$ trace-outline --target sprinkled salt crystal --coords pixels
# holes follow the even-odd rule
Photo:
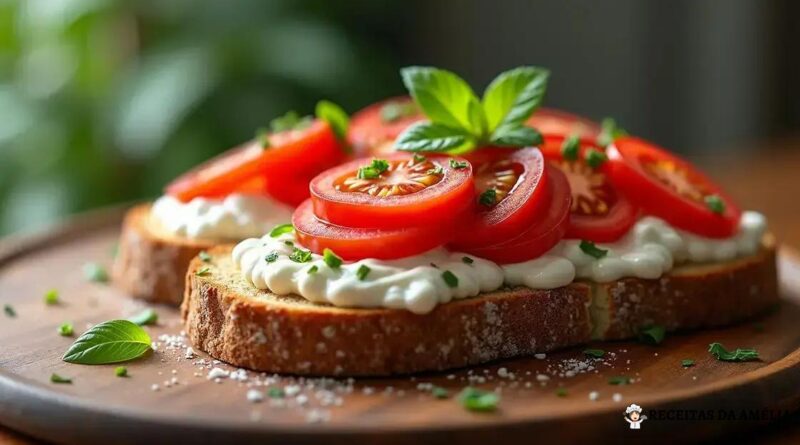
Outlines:
[[[326,410],[314,409],[309,411],[306,417],[306,421],[309,423],[319,423],[326,422],[330,420],[330,412]]]
[[[536,380],[540,382],[545,382],[551,379],[550,378],[550,377],[544,374],[537,374],[536,376]]]
[[[613,401],[618,403],[618,402],[622,401],[622,395],[619,393],[615,393],[612,395],[612,399]]]
[[[594,401],[598,400],[599,398],[599,393],[596,391],[591,391],[588,396],[589,400]]]
[[[192,347],[190,346],[188,346],[185,351],[185,353],[184,357],[187,359],[191,359],[194,357],[195,353]]]
[[[152,390],[150,391],[159,391],[159,385],[157,384],[152,384],[150,389]]]
[[[297,385],[289,385],[284,388],[284,391],[287,397],[292,397],[296,395],[301,391],[301,387]]]
[[[247,391],[246,397],[249,402],[256,403],[263,401],[264,397],[264,396],[263,392],[256,389],[251,389]]]
[[[229,375],[229,372],[223,369],[218,367],[215,367],[209,371],[206,377],[210,380],[215,380],[230,376]]]
[[[447,374],[447,379],[450,380],[452,380],[456,378],[457,377],[453,374],[449,374],[448,376]]]
[[[546,358],[546,354],[544,353],[538,353],[533,356],[537,359],[544,359]]]
[[[301,406],[305,405],[308,401],[308,397],[306,395],[300,394],[295,399],[295,403],[296,401],[297,405]]]
[[[499,377],[504,378],[508,377],[509,373],[507,369],[508,368],[502,367],[498,369],[497,373]]]

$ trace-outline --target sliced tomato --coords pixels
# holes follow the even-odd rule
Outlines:
[[[226,152],[204,163],[179,177],[166,187],[166,193],[183,201],[188,201],[196,197],[224,196],[233,192],[241,184],[259,175],[280,175],[287,176],[293,171],[299,169],[303,171],[320,171],[341,162],[345,155],[341,146],[327,122],[315,120],[306,128],[275,133],[269,136],[269,148],[263,148],[254,141]]]
[[[381,156],[394,151],[393,145],[396,138],[407,128],[411,125],[426,119],[411,98],[406,95],[385,100],[371,105],[359,111],[352,116],[348,133],[348,139],[357,156]]]
[[[485,202],[477,207],[478,211],[471,220],[460,224],[461,230],[452,243],[454,248],[460,249],[493,245],[511,239],[529,227],[533,220],[541,213],[546,212],[547,184],[547,175],[545,175],[545,160],[539,149],[530,147],[511,151],[490,148],[477,151],[471,158],[475,165],[475,182],[478,196],[482,196],[487,191],[494,191],[493,203]]]
[[[328,247],[345,260],[357,260],[366,258],[385,259],[393,259],[406,257],[422,253],[441,245],[447,241],[447,235],[452,227],[437,225],[433,225],[395,229],[371,229],[344,227],[330,224],[315,217],[311,200],[306,200],[295,210],[292,221],[298,242],[313,252],[320,254]]]
[[[552,249],[565,235],[569,225],[569,219],[571,196],[569,185],[565,175],[559,170],[549,165],[545,167],[548,180],[548,196],[542,204],[546,211],[538,215],[526,230],[509,240],[490,246],[461,249],[478,257],[488,259],[501,264],[517,263],[537,258]]]
[[[590,150],[604,151],[593,140],[581,139],[576,159],[570,160],[564,158],[562,150],[566,138],[562,136],[545,136],[542,152],[549,164],[557,168],[566,175],[572,195],[569,229],[566,234],[566,238],[580,239],[597,242],[613,242],[628,232],[637,219],[638,209],[631,201],[619,193],[608,176],[608,162],[604,163],[597,167],[591,167],[585,159]]]
[[[600,134],[602,129],[598,123],[584,117],[560,110],[547,108],[540,108],[530,117],[527,123],[538,130],[543,135],[566,136],[576,135],[583,138],[595,140]]]
[[[663,219],[678,228],[700,235],[712,238],[728,238],[736,233],[741,215],[741,211],[727,194],[710,179],[688,162],[647,141],[632,137],[618,138],[607,150],[609,159],[608,166],[611,179],[617,187],[646,213]]]
[[[395,153],[377,160],[366,158],[358,159],[328,170],[314,178],[310,184],[311,198],[315,214],[320,218],[333,224],[349,227],[376,228],[399,228],[435,224],[448,224],[463,216],[464,212],[472,208],[474,201],[474,182],[470,163],[460,158],[438,155],[422,156],[405,153]],[[359,170],[370,166],[374,162],[385,163],[385,169],[372,177],[359,176]]]

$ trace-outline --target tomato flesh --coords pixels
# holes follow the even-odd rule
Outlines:
[[[547,197],[547,177],[544,173],[545,161],[539,149],[530,147],[512,151],[485,149],[472,157],[473,161],[480,159],[475,165],[476,188],[479,196],[490,189],[495,191],[495,205],[478,205],[478,210],[470,222],[462,223],[460,233],[452,243],[454,248],[462,250],[466,248],[493,245],[512,238],[525,230],[538,215],[546,210],[544,203]]]
[[[425,252],[445,243],[447,239],[447,232],[452,229],[446,226],[434,225],[394,229],[369,229],[338,226],[321,220],[315,216],[311,200],[306,200],[295,210],[292,220],[298,242],[313,252],[320,254],[327,248],[332,250],[343,259],[352,261],[366,258],[385,259],[393,259],[407,257]]]
[[[518,235],[504,242],[489,246],[463,249],[467,253],[502,264],[518,263],[534,259],[544,254],[554,247],[564,236],[569,226],[571,195],[568,182],[565,176],[560,170],[548,165],[545,169],[545,174],[548,178],[548,195],[542,206],[546,211],[538,215],[528,228]]]
[[[185,202],[197,197],[217,197],[233,193],[241,184],[258,176],[270,176],[286,177],[292,172],[300,171],[316,173],[342,161],[345,155],[330,126],[324,121],[314,120],[309,127],[298,130],[292,130],[269,135],[269,148],[264,148],[254,141],[228,151],[204,163],[179,177],[166,187],[165,192]]]
[[[389,167],[374,178],[359,177],[359,169],[369,166],[372,160],[367,158],[358,159],[330,169],[314,178],[310,185],[311,199],[316,216],[333,224],[349,227],[392,229],[425,225],[451,223],[473,207],[474,185],[471,166],[464,159],[438,155],[421,157],[405,153],[397,153],[381,158]],[[451,162],[458,163],[459,167],[454,167]]]
[[[594,142],[585,139],[581,140],[576,160],[569,160],[564,158],[562,151],[565,138],[561,136],[546,136],[542,149],[548,163],[566,175],[572,195],[569,227],[565,238],[578,239],[596,242],[613,242],[627,233],[636,221],[639,209],[628,199],[618,192],[617,188],[612,184],[608,175],[608,163],[604,163],[597,167],[591,167],[586,160],[586,154],[591,150],[603,151]]]
[[[405,129],[415,123],[426,120],[425,116],[420,112],[411,98],[406,95],[385,100],[371,105],[355,113],[352,117],[348,134],[348,140],[357,156],[366,156],[370,155],[379,156],[385,155],[394,151],[394,141]]]
[[[616,140],[608,149],[609,176],[619,190],[642,209],[645,213],[659,217],[676,227],[708,238],[727,238],[737,233],[741,212],[732,199],[707,177],[688,162],[644,140],[633,137],[624,137]],[[723,212],[714,212],[706,200],[712,196],[720,200],[724,206]]]

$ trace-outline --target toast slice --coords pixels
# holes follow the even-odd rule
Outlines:
[[[185,238],[173,235],[162,228],[150,217],[151,204],[142,204],[129,210],[126,214],[123,222],[118,251],[112,270],[113,283],[134,297],[156,303],[179,305],[183,297],[186,271],[192,259],[202,251],[207,250],[219,244],[218,242]]]
[[[726,325],[752,316],[771,308],[778,300],[774,241],[768,239],[756,255],[724,263],[683,265],[656,281],[631,278],[603,284],[577,282],[554,290],[534,290],[523,287],[509,288],[439,305],[429,314],[419,315],[404,310],[344,308],[312,303],[298,296],[281,296],[254,288],[245,280],[231,258],[231,247],[214,248],[208,261],[192,259],[186,279],[186,291],[181,310],[186,332],[195,346],[218,359],[237,366],[268,372],[319,375],[377,376],[453,368],[483,363],[493,360],[540,353],[601,339],[623,339],[635,336],[640,328],[655,324],[664,325],[669,331]],[[200,277],[195,273],[202,268],[208,268]]]

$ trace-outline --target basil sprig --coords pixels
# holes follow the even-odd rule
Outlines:
[[[122,362],[137,358],[151,349],[151,338],[145,330],[133,322],[126,320],[111,320],[94,326],[79,337],[70,347],[61,359],[69,363],[95,365]]]
[[[538,131],[525,125],[526,120],[531,116],[540,104],[545,92],[550,71],[535,67],[520,67],[502,73],[494,79],[486,89],[482,99],[478,98],[468,84],[457,75],[449,71],[432,67],[411,66],[400,70],[403,82],[418,106],[429,120],[414,125],[404,131],[398,138],[395,145],[398,150],[418,152],[425,151],[435,152],[464,153],[482,145],[513,147],[522,147],[541,143],[542,137]]]

